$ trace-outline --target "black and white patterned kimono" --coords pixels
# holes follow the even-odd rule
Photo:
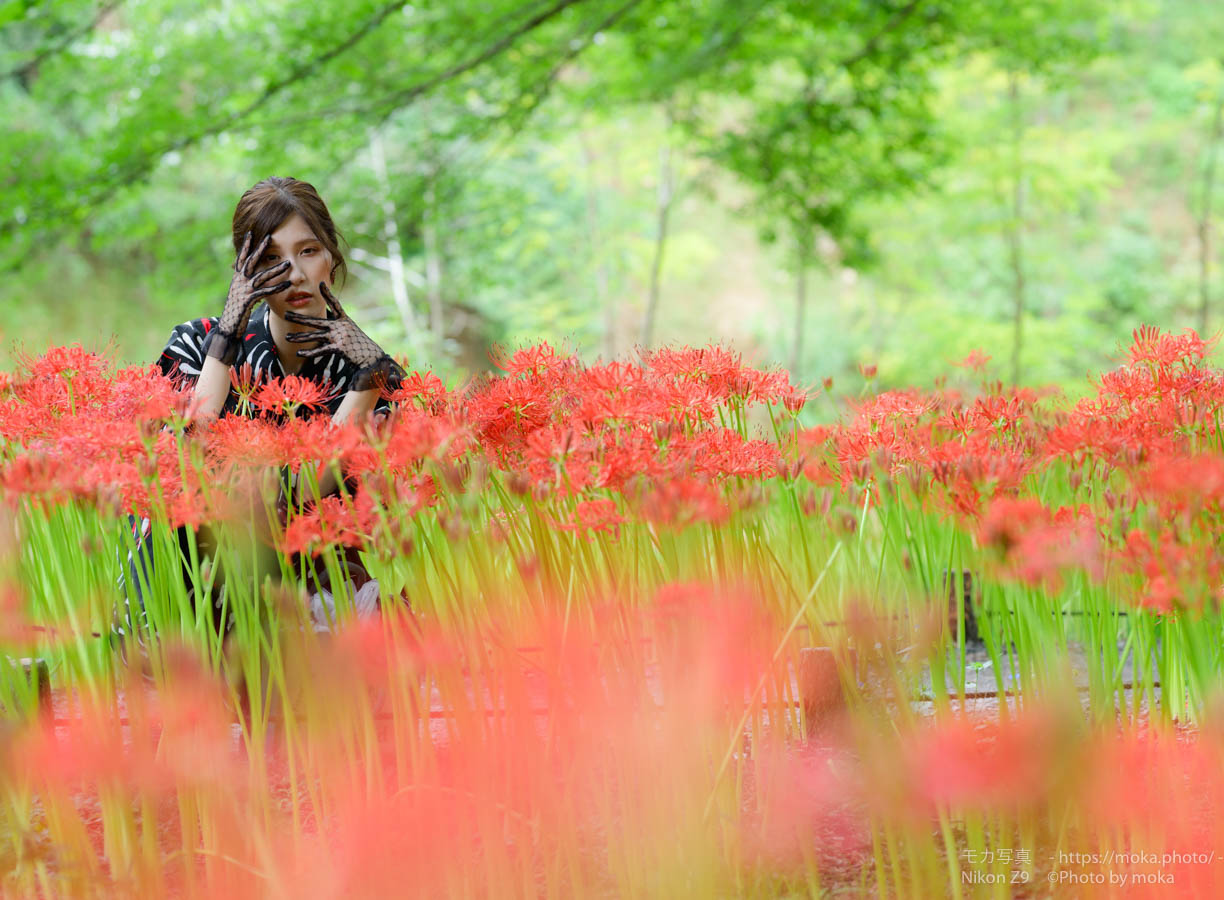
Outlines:
[[[204,363],[207,337],[216,326],[219,317],[207,317],[182,323],[174,329],[157,363],[163,373],[189,386],[197,380]],[[235,371],[242,371],[244,364],[250,364],[252,381],[260,383],[271,377],[281,378],[286,374],[277,353],[269,326],[270,308],[265,304],[261,304],[253,310],[234,365]],[[341,354],[335,352],[304,360],[297,375],[315,382],[330,391],[324,407],[330,416],[335,414],[354,379],[358,369]],[[239,395],[231,388],[221,414],[235,413],[238,409]],[[386,411],[389,405],[380,398],[374,412]],[[303,408],[299,414],[309,418],[311,411]]]

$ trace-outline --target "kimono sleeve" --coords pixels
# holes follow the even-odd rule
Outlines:
[[[157,363],[163,374],[190,384],[194,383],[198,378],[204,363],[205,339],[216,324],[216,318],[205,318],[186,322],[176,327],[171,334]]]

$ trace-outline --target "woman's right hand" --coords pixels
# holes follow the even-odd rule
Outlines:
[[[270,240],[270,235],[266,235],[254,252],[249,252],[253,235],[248,231],[234,267],[234,272],[224,309],[218,323],[217,330],[230,338],[235,338],[245,329],[254,306],[264,297],[278,293],[291,287],[288,280],[269,285],[270,280],[288,271],[290,264],[288,260],[255,272],[255,266],[261,258]]]

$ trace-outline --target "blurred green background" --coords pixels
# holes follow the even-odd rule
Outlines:
[[[452,378],[488,365],[488,346],[550,340],[594,361],[665,343],[728,343],[755,363],[791,366],[799,382],[858,389],[862,366],[878,365],[878,385],[896,387],[966,377],[951,365],[976,348],[991,357],[987,374],[1003,381],[1087,389],[1086,376],[1111,365],[1139,323],[1214,333],[1224,319],[1220,248],[1224,14],[1217,0],[518,0],[423,2],[0,2],[0,267],[0,367],[55,342],[109,348],[120,361],[153,361],[176,322],[219,312],[233,258],[228,223],[240,192],[267,175],[293,175],[317,186],[348,243],[352,276],[341,295],[352,315],[390,350]]]

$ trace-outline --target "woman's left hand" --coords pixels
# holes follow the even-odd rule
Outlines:
[[[359,390],[394,388],[404,376],[404,371],[380,346],[365,334],[345,312],[337,298],[331,293],[326,284],[321,282],[319,286],[321,295],[336,318],[319,318],[288,311],[283,315],[286,320],[297,324],[312,326],[314,330],[287,333],[286,338],[291,343],[315,343],[314,347],[297,350],[297,356],[308,360],[334,351],[359,368],[352,389]]]

